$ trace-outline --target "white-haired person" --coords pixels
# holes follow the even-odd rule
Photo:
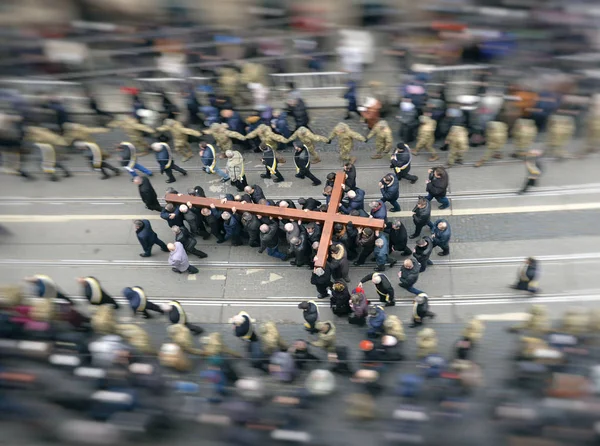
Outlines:
[[[174,243],[170,243],[166,246],[170,252],[169,263],[172,267],[172,271],[181,274],[187,272],[191,274],[196,274],[200,271],[197,268],[189,264],[188,256],[183,245],[179,241]]]

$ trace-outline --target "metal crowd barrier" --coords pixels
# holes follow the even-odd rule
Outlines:
[[[289,89],[289,84],[293,83],[297,89],[302,92],[303,97],[312,97],[317,96],[321,97],[329,92],[334,92],[339,96],[340,91],[346,89],[350,74],[346,72],[306,72],[302,73],[270,74],[273,92],[277,96],[283,96]]]

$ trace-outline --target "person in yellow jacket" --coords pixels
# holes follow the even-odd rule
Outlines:
[[[172,137],[175,151],[183,156],[183,163],[194,157],[188,141],[188,136],[200,137],[202,133],[192,129],[184,127],[182,123],[173,119],[166,119],[163,125],[156,129],[157,132],[170,132]]]
[[[328,138],[328,145],[336,138],[338,139],[338,145],[340,153],[340,160],[343,162],[347,162],[356,163],[356,157],[351,157],[350,154],[354,145],[354,140],[365,142],[366,140],[363,136],[358,133],[351,130],[349,126],[345,123],[340,122],[333,129]]]
[[[113,128],[119,128],[124,131],[127,136],[127,140],[133,144],[138,150],[138,155],[143,156],[149,154],[149,145],[144,138],[144,135],[152,135],[155,133],[154,129],[139,122],[134,118],[129,116],[116,119],[108,123],[106,127]]]
[[[233,145],[231,139],[234,138],[243,141],[247,139],[245,136],[237,132],[229,130],[227,124],[212,123],[209,128],[202,131],[203,134],[212,136],[223,154],[228,150],[232,150]]]
[[[309,152],[311,156],[311,162],[314,164],[321,162],[321,159],[315,148],[314,143],[317,142],[324,142],[326,143],[330,141],[327,137],[320,135],[314,133],[306,127],[300,126],[287,140],[287,142],[292,142],[297,138],[306,147]]]
[[[79,142],[75,145],[81,150],[86,150],[85,156],[90,162],[91,168],[102,173],[101,179],[104,180],[109,178],[109,176],[105,169],[112,170],[115,176],[119,176],[122,172],[104,160],[110,157],[96,144],[92,142]]]
[[[435,133],[437,125],[437,122],[431,118],[431,113],[425,113],[419,118],[420,124],[418,131],[417,140],[414,148],[412,152],[415,156],[423,149],[428,150],[431,154],[429,161],[433,162],[439,158],[434,147],[433,147],[435,140]]]
[[[370,157],[373,159],[381,159],[383,156],[383,154],[387,154],[391,151],[393,142],[393,137],[391,129],[388,123],[384,120],[380,120],[373,128],[366,138],[367,143],[374,135],[376,137],[375,142],[376,149],[376,153]]]
[[[475,163],[474,167],[480,167],[491,157],[498,159],[502,159],[502,150],[506,143],[508,138],[508,125],[499,121],[489,121],[486,125],[486,149],[483,156],[479,161]]]
[[[547,143],[551,150],[552,155],[560,159],[565,159],[568,155],[565,149],[566,144],[572,139],[575,131],[575,122],[572,116],[561,114],[553,114],[548,121],[548,139]]]
[[[511,156],[514,158],[525,158],[529,150],[537,137],[538,131],[536,124],[533,120],[529,119],[520,118],[515,123],[512,130],[512,136],[515,147],[515,151]]]
[[[42,161],[41,166],[44,173],[47,174],[51,181],[58,181],[56,174],[56,167],[62,170],[66,179],[72,175],[60,160],[54,145],[66,146],[67,142],[63,137],[45,128],[39,127],[28,127],[26,133],[26,139],[33,142],[34,146],[39,149],[42,156]]]

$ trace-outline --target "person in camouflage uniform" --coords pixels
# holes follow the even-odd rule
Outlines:
[[[149,153],[148,149],[149,147],[144,138],[144,134],[151,135],[155,133],[154,129],[138,122],[135,118],[127,116],[119,119],[114,120],[108,123],[106,127],[113,128],[119,128],[124,131],[127,136],[127,140],[130,142],[136,147],[138,156],[143,156]]]
[[[433,147],[435,140],[435,133],[437,126],[437,122],[431,118],[430,113],[426,113],[420,117],[420,125],[418,131],[417,140],[414,148],[411,152],[416,156],[422,148],[428,150],[431,154],[429,161],[435,161],[439,158],[434,147]]]
[[[184,127],[182,123],[173,119],[166,119],[163,125],[155,130],[158,132],[170,132],[173,140],[175,151],[183,156],[183,163],[194,157],[188,141],[188,136],[200,137],[203,133],[192,129]]]
[[[218,80],[220,87],[220,91],[223,95],[227,97],[232,101],[236,100],[239,85],[240,77],[239,73],[233,68],[226,67],[221,69],[221,72]]]
[[[548,139],[547,143],[551,150],[551,154],[560,159],[568,158],[568,155],[565,149],[566,144],[572,139],[575,131],[575,122],[572,116],[570,116],[559,114],[553,114],[548,121]]]
[[[343,123],[338,123],[331,132],[328,138],[328,144],[330,144],[333,139],[337,137],[340,154],[340,160],[343,162],[347,162],[356,163],[356,157],[351,157],[350,154],[354,145],[354,140],[365,142],[366,140],[363,136],[356,132],[351,130],[347,124]]]
[[[302,126],[297,129],[287,140],[288,143],[294,141],[297,137],[303,145],[306,146],[311,156],[311,163],[314,164],[321,162],[321,158],[315,148],[314,143],[317,142],[329,142],[328,138],[314,133],[306,127]]]
[[[101,134],[110,132],[110,130],[106,128],[102,127],[88,127],[84,125],[76,123],[72,123],[68,122],[70,123],[65,123],[65,128],[66,132],[63,137],[67,144],[67,145],[71,145],[78,141],[85,142],[96,142],[92,135],[97,134]]]
[[[261,325],[259,329],[261,345],[264,354],[269,356],[278,351],[283,351],[287,350],[287,345],[281,336],[275,323],[271,321],[268,321]]]
[[[148,355],[154,355],[158,352],[153,348],[149,335],[140,325],[132,324],[121,324],[116,326],[116,333],[139,352]]]
[[[214,332],[203,338],[203,352],[206,357],[221,356],[225,354],[234,357],[239,358],[243,357],[240,354],[228,348],[223,341],[221,333]]]
[[[459,126],[453,126],[450,130],[446,140],[449,147],[448,167],[452,167],[455,163],[462,164],[464,156],[469,148],[468,132],[465,127]]]
[[[388,123],[384,120],[380,120],[373,128],[366,138],[366,142],[374,136],[376,137],[375,142],[376,149],[376,153],[370,157],[373,159],[381,159],[383,156],[383,154],[388,154],[392,148],[393,140],[393,135]]]
[[[501,152],[507,141],[508,137],[508,127],[505,123],[498,121],[489,121],[486,126],[486,149],[482,158],[482,159],[475,163],[475,167],[480,167],[492,156],[497,159],[502,159],[502,154]]]
[[[586,121],[585,136],[586,142],[585,140],[584,146],[580,154],[582,156],[592,153],[597,152],[600,146],[600,107],[597,106],[591,109]]]
[[[534,142],[537,136],[538,131],[535,122],[529,119],[520,118],[516,121],[512,131],[512,136],[516,150],[511,156],[514,158],[524,158],[527,154],[531,146]]]
[[[26,140],[31,141],[40,150],[42,157],[42,161],[41,166],[44,173],[46,173],[51,181],[58,181],[58,178],[55,173],[57,167],[63,171],[65,177],[70,177],[71,175],[64,165],[59,160],[59,158],[54,145],[67,146],[67,141],[63,137],[45,128],[39,127],[28,127],[26,133]]]
[[[323,322],[318,322],[316,325],[316,329],[319,330],[318,335],[318,340],[316,341],[310,342],[310,345],[327,351],[333,353],[336,349],[336,329],[334,324],[330,321]]]
[[[261,143],[270,147],[276,155],[277,151],[278,143],[288,144],[288,140],[282,136],[274,133],[270,127],[264,124],[260,124],[255,130],[251,132],[246,135],[246,139],[252,139],[256,137],[260,139]],[[277,161],[281,164],[285,163],[285,158],[277,155]]]
[[[209,128],[202,131],[203,134],[212,136],[223,154],[228,150],[232,150],[233,145],[231,139],[234,138],[238,140],[243,141],[247,139],[247,137],[237,132],[228,130],[228,124],[213,123]]]
[[[436,332],[430,328],[424,328],[418,332],[417,337],[417,357],[422,358],[438,352],[438,341]]]

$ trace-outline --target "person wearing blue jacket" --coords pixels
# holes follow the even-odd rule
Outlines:
[[[172,203],[167,203],[161,212],[160,217],[165,220],[168,224],[170,228],[174,226],[184,227],[184,216],[181,212],[179,207],[175,207]]]
[[[356,190],[351,190],[347,193],[348,203],[347,207],[344,203],[340,203],[339,207],[341,211],[345,214],[350,214],[352,210],[358,210],[361,217],[368,217],[364,209],[364,205],[365,191],[359,188],[354,189]]]
[[[156,159],[159,165],[161,174],[165,173],[168,178],[165,183],[174,183],[176,180],[171,170],[179,171],[183,176],[187,176],[187,171],[176,165],[174,161],[171,149],[168,144],[164,141],[169,139],[165,135],[161,135],[158,142],[152,144],[151,147],[155,153]]]
[[[439,219],[434,223],[434,227],[432,237],[433,241],[433,245],[441,248],[443,250],[437,254],[440,256],[444,256],[449,255],[450,251],[449,247],[449,243],[451,236],[451,229],[449,223],[444,219]]]
[[[347,85],[348,89],[344,95],[344,99],[348,101],[347,104],[347,116],[343,119],[347,120],[351,119],[350,113],[353,112],[357,114],[360,119],[361,116],[357,107],[357,84],[355,80],[350,80]]]
[[[383,220],[387,222],[387,208],[382,200],[376,200],[378,201],[373,201],[369,203],[370,211],[370,216],[374,218]]]
[[[273,116],[270,122],[273,130],[278,134],[282,136],[288,140],[292,134],[292,133],[288,125],[287,118],[287,112],[277,109],[273,111]],[[284,149],[286,145],[282,143],[279,144],[279,150]],[[289,146],[289,142],[287,145]]]
[[[232,240],[232,246],[241,246],[242,244],[241,233],[242,235],[242,226],[238,218],[235,214],[235,208],[232,208],[232,213],[225,211],[221,213],[221,217],[224,223],[225,237],[221,240],[217,240],[218,244],[222,243],[228,240]]]
[[[159,239],[157,234],[153,230],[149,221],[147,220],[135,220],[134,225],[135,229],[138,240],[144,251],[144,252],[139,255],[142,257],[150,257],[152,248],[155,244],[159,246],[163,252],[168,252],[167,246],[163,241]]]
[[[399,196],[399,182],[393,174],[388,174],[383,177],[379,184],[380,190],[382,197],[381,201],[385,203],[385,202],[389,202],[392,206],[392,212],[400,212],[401,208],[398,202]]]
[[[221,122],[227,124],[230,130],[240,133],[243,135],[245,134],[245,124],[239,113],[233,110],[229,109],[225,109],[220,112],[221,118]]]
[[[377,267],[376,265],[375,271],[385,271],[385,265],[389,263],[391,269],[398,261],[389,256],[389,240],[387,234],[383,232],[379,232],[379,238],[375,239],[374,258],[375,256]]]
[[[123,289],[123,295],[127,300],[134,316],[138,313],[141,313],[145,319],[150,319],[151,315],[147,312],[149,310],[163,314],[165,314],[161,307],[148,300],[144,290],[138,286],[128,287]]]
[[[216,151],[213,145],[209,144],[205,141],[199,143],[200,150],[199,154],[201,158],[204,168],[203,168],[206,173],[213,174],[215,173],[221,177],[221,182],[225,183],[231,179],[228,174],[217,166],[217,156]]]
[[[386,319],[386,314],[383,307],[379,305],[375,305],[369,309],[368,324],[369,327],[366,335],[370,338],[376,338],[384,334],[384,323]]]

